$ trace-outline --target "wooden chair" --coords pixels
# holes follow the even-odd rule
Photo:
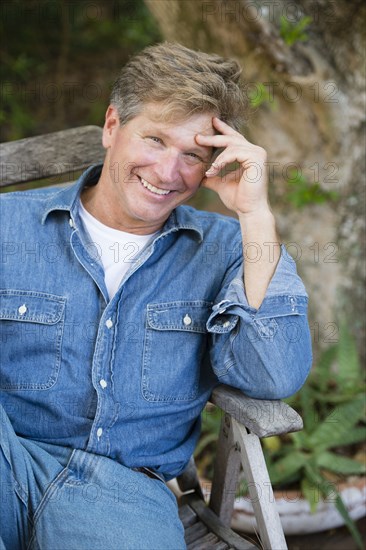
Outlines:
[[[265,549],[282,550],[287,548],[260,443],[259,438],[302,430],[302,421],[298,414],[282,401],[250,399],[235,389],[222,385],[214,390],[210,400],[216,406],[222,408],[223,414],[218,442],[213,481],[209,504],[205,503],[193,459],[177,480],[183,495],[179,500],[181,519],[184,525],[188,549],[199,550],[253,549],[258,547],[232,531],[230,527],[240,467],[242,465],[254,509],[261,546]],[[4,188],[15,185],[24,187],[27,182],[47,178],[52,178],[51,185],[59,184],[60,178],[66,175],[73,181],[88,165],[104,162],[104,152],[101,143],[101,128],[93,125],[73,129],[2,144],[0,154],[1,170],[0,185]]]

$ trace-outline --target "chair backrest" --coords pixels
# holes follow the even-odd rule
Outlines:
[[[97,126],[85,126],[6,143],[0,144],[0,186],[5,187],[48,178],[53,178],[49,183],[54,185],[63,182],[66,175],[74,181],[81,171],[91,165],[104,162],[105,151],[102,145],[102,129]]]

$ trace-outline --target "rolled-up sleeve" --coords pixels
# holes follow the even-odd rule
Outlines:
[[[234,266],[213,305],[212,312],[207,322],[207,329],[211,336],[211,361],[214,371],[220,382],[239,388],[249,396],[256,398],[271,399],[284,398],[298,391],[305,381],[311,367],[312,361],[311,339],[307,316],[308,297],[301,279],[297,274],[295,262],[282,244],[280,258],[264,299],[258,310],[249,305],[246,297],[243,279],[244,265]]]

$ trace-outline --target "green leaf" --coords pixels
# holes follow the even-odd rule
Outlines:
[[[250,102],[251,107],[256,108],[260,107],[262,104],[266,104],[268,106],[273,109],[277,106],[277,102],[270,93],[269,89],[264,84],[260,82],[256,82],[253,88],[249,89],[248,94]]]
[[[356,525],[350,516],[344,503],[339,493],[334,484],[325,479],[309,462],[305,467],[306,476],[312,484],[316,485],[324,498],[329,500],[330,496],[334,501],[335,506],[341,515],[346,525],[358,546],[362,550],[363,548],[361,537]]]
[[[366,427],[361,425],[361,427],[357,427],[351,430],[347,434],[343,434],[339,437],[334,436],[332,443],[329,447],[332,448],[340,446],[345,446],[352,445],[357,443],[366,441]]]
[[[281,483],[286,480],[292,476],[297,472],[307,463],[308,457],[303,453],[295,451],[290,454],[277,461],[273,464],[268,467],[271,480],[273,484],[277,484]]]
[[[291,433],[290,432],[289,436],[292,440],[294,443],[294,445],[297,450],[306,449],[309,447],[308,439],[308,435],[305,430],[300,430],[302,431]]]
[[[301,482],[301,491],[304,496],[308,501],[310,505],[310,509],[311,513],[315,513],[319,502],[319,492],[318,485],[314,483],[305,477]]]
[[[364,409],[364,398],[361,396],[354,400],[335,407],[333,411],[329,414],[313,433],[309,437],[309,442],[312,448],[319,450],[331,447],[334,437],[339,441],[343,435],[346,435],[356,425],[363,415]]]
[[[338,348],[336,345],[333,345],[328,348],[322,352],[317,362],[310,378],[310,381],[315,380],[320,390],[325,390],[328,385],[330,377],[330,370],[337,356]]]
[[[285,16],[281,16],[280,21],[280,34],[286,44],[290,46],[297,41],[305,41],[309,36],[304,32],[305,30],[312,20],[312,18],[307,16],[302,18],[297,22],[293,22],[289,21]]]
[[[359,386],[362,377],[359,359],[355,340],[348,329],[347,325],[343,323],[340,330],[340,339],[338,345],[338,352],[337,356],[338,362],[338,367],[337,378],[339,379],[339,383],[347,388],[354,387],[355,385]]]
[[[364,548],[361,535],[355,523],[350,516],[346,507],[340,495],[337,491],[336,501],[335,499],[335,505],[337,509],[341,515],[344,520],[345,524],[346,525],[360,550],[363,550]]]
[[[290,170],[287,182],[288,187],[287,200],[295,206],[295,207],[300,208],[308,204],[317,203],[322,203],[329,200],[333,200],[338,197],[337,193],[323,189],[318,182],[311,183],[303,173],[297,169],[295,170]]]
[[[333,394],[329,392],[332,390],[326,390],[322,393],[313,389],[314,398],[320,403],[337,404],[341,404],[347,402],[349,402],[352,397],[357,398],[360,394],[360,388],[358,385],[357,389],[355,387],[353,391],[348,391],[347,393],[343,393],[343,388],[339,389],[342,393],[339,394],[335,393]],[[332,391],[337,391],[336,389]]]
[[[341,456],[334,453],[325,451],[317,456],[317,465],[321,468],[340,474],[347,475],[360,475],[366,473],[366,465],[360,462],[350,458]]]
[[[316,415],[314,414],[315,408],[313,395],[311,389],[308,385],[305,385],[300,393],[300,400],[302,411],[302,416],[304,424],[305,429],[309,432],[313,431],[316,425]]]

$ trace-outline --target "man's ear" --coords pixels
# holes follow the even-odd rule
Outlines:
[[[119,127],[119,118],[117,110],[113,105],[109,105],[109,106],[106,112],[105,119],[105,123],[103,128],[102,143],[104,148],[108,148],[112,145],[113,138],[116,132]]]

